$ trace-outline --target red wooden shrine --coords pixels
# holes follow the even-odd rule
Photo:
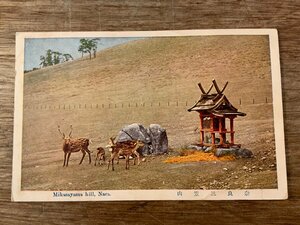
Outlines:
[[[198,111],[200,118],[200,144],[206,146],[215,145],[219,147],[224,147],[226,148],[234,146],[241,146],[234,143],[234,119],[238,116],[245,116],[246,114],[237,110],[229,101],[223,93],[229,83],[227,81],[225,85],[221,91],[215,80],[213,80],[211,85],[207,92],[205,91],[200,82],[198,85],[202,93],[199,101],[195,105],[191,107],[188,111]],[[213,87],[214,87],[217,92],[213,94],[209,94]],[[227,141],[227,134],[230,135],[230,139]],[[226,120],[227,122],[230,127],[226,128]]]

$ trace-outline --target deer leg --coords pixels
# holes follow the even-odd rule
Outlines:
[[[98,153],[97,153],[95,161],[94,166],[96,166],[98,157]]]
[[[117,157],[117,164],[119,164],[119,162],[120,154],[118,152]]]
[[[108,162],[108,171],[110,166],[111,161],[111,157]]]
[[[133,165],[136,165],[136,155],[134,154],[132,154],[133,159],[134,157]]]
[[[129,156],[128,154],[127,163],[128,169],[129,171],[129,165],[130,167],[129,162]]]
[[[112,153],[108,163],[108,171],[111,163],[112,165],[112,169],[114,172],[114,163],[113,165],[114,161],[115,155],[113,152],[113,155]]]
[[[82,158],[79,164],[79,165],[83,162],[84,156],[85,158],[86,153],[83,149],[82,152],[83,155]]]
[[[137,152],[135,152],[135,154],[137,158],[138,161],[138,165],[140,165],[140,154]]]
[[[66,163],[66,159],[67,153],[65,151],[64,155],[64,159],[63,166],[64,167]]]
[[[114,156],[111,161],[112,161],[112,171],[114,171]]]
[[[129,155],[126,155],[126,169],[129,169]]]
[[[98,165],[102,166],[100,165],[102,165],[101,159],[102,161],[102,155],[100,155],[99,158]]]
[[[99,161],[100,165],[101,165],[105,162],[104,157],[106,156],[102,155],[101,156]],[[103,163],[102,162],[103,160]]]
[[[87,149],[88,154],[89,158],[89,164],[91,164],[91,155],[89,150]]]
[[[71,153],[72,152],[69,152],[67,157],[66,166],[67,168],[69,160]]]

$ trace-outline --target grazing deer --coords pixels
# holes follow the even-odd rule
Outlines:
[[[102,165],[101,159],[102,160],[103,160],[104,163],[105,161],[105,151],[102,147],[98,147],[97,150],[95,162],[95,167],[97,164],[97,160],[98,162],[98,164]]]
[[[131,141],[121,142],[114,143],[114,138],[110,138],[110,145],[107,146],[111,148],[111,156],[108,165],[108,170],[110,166],[110,162],[112,165],[112,169],[114,172],[114,160],[116,156],[123,155],[125,156],[126,164],[126,169],[129,169],[129,157],[132,155],[136,156],[138,161],[138,166],[140,163],[140,155],[137,150],[141,147],[145,146],[143,142],[139,140],[135,141]]]
[[[123,145],[125,145],[129,147],[131,146],[132,148],[134,147],[136,142],[134,141],[128,140],[120,143]],[[116,164],[119,164],[119,160],[121,156],[122,157],[126,158],[126,157],[123,153],[123,151],[119,151],[116,155],[116,157],[115,157],[117,160]],[[133,152],[133,154],[128,157],[130,158],[131,156],[134,160],[133,161],[133,165],[136,165],[136,160],[137,158],[135,154]]]
[[[89,143],[89,139],[85,138],[79,138],[73,139],[71,138],[72,130],[72,124],[70,127],[70,132],[68,136],[61,132],[60,127],[61,126],[58,126],[58,130],[61,135],[62,135],[63,141],[64,161],[63,166],[68,166],[68,164],[71,153],[81,151],[83,155],[79,164],[79,166],[82,162],[87,152],[89,156],[89,163],[91,163],[91,159],[90,150],[88,149]]]

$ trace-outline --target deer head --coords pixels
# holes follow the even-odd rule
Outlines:
[[[110,137],[109,144],[105,147],[108,148],[110,152],[114,149],[113,148],[115,145],[114,140],[115,142],[116,137]]]
[[[115,143],[115,141],[116,137],[110,137],[109,143],[110,145],[114,145]]]
[[[59,124],[58,126],[58,130],[61,135],[62,135],[62,139],[64,140],[64,144],[69,144],[71,137],[72,131],[73,129],[72,130],[72,125],[70,125],[70,131],[67,137],[65,134],[66,133],[61,132]]]
[[[136,145],[138,148],[141,147],[142,147],[146,144],[140,140],[137,140]]]

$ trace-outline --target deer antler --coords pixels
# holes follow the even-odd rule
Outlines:
[[[64,137],[62,138],[65,138],[65,134],[61,132],[60,127],[58,124],[58,129],[59,133]]]
[[[71,128],[69,135],[70,138],[73,130],[72,128],[72,125],[70,125],[70,130]]]

